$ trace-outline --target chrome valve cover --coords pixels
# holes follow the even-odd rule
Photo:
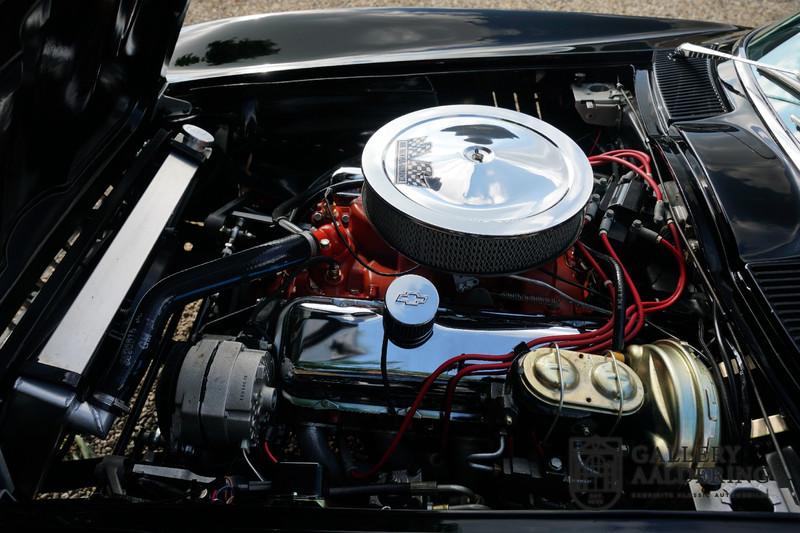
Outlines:
[[[282,312],[279,319],[276,340],[279,355],[281,388],[284,399],[299,407],[366,413],[387,413],[386,392],[381,373],[381,352],[385,323],[383,315],[386,311],[382,302],[322,297],[308,297],[291,301]],[[576,333],[575,329],[546,323],[536,324],[531,317],[489,312],[475,312],[468,316],[440,308],[430,336],[421,346],[407,349],[389,342],[387,348],[387,376],[391,384],[391,393],[398,406],[410,406],[422,382],[445,360],[462,353],[507,353],[521,342],[550,335]],[[496,376],[466,376],[457,392],[454,417],[472,416],[482,411],[482,399],[476,387],[482,380],[493,379],[504,382],[505,374]],[[420,416],[439,417],[444,387],[458,368],[441,375],[420,412]]]

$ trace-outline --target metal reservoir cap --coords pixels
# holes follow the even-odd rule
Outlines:
[[[431,336],[435,317],[439,306],[439,295],[434,285],[426,278],[412,274],[397,277],[388,287],[385,297],[386,312],[384,316],[384,325],[387,336],[396,345],[408,348],[418,346],[423,343]]]
[[[587,157],[569,137],[548,123],[528,115],[506,109],[475,105],[456,105],[429,108],[400,117],[382,127],[368,141],[363,154],[362,165],[366,182],[363,197],[367,215],[380,234],[397,250],[418,262],[449,272],[472,274],[498,274],[529,269],[557,256],[573,243],[581,226],[583,212],[592,192],[593,176]]]

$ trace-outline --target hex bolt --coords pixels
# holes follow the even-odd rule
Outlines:
[[[312,217],[312,221],[314,224],[318,224],[322,222],[324,217],[322,213],[318,211],[317,211],[313,213]]]
[[[319,244],[320,248],[325,249],[327,249],[330,245],[331,244],[329,239],[325,238],[319,240]]]
[[[341,217],[341,221],[342,225],[346,227],[349,225],[350,219],[349,215],[347,214],[343,214]]]
[[[563,465],[562,461],[559,457],[553,456],[555,457],[551,457],[548,464],[551,470],[558,472],[559,472],[563,469]]]
[[[337,282],[342,279],[340,267],[338,264],[333,265],[327,270],[326,275],[327,279],[332,282]]]

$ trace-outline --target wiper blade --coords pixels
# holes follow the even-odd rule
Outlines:
[[[690,43],[683,43],[676,48],[676,53],[685,57],[715,57],[752,65],[765,72],[775,73],[779,73],[787,77],[792,77],[794,82],[800,82],[800,72],[785,68],[760,62],[718,51],[713,49]]]
[[[791,77],[781,72],[762,70],[762,74],[776,84],[780,86],[786,91],[791,93],[800,100],[800,80]]]

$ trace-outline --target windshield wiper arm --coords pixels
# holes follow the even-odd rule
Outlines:
[[[780,73],[784,75],[793,77],[796,82],[800,80],[800,72],[785,68],[760,62],[718,51],[713,49],[690,43],[683,43],[676,48],[676,52],[680,55],[687,57],[715,57],[752,65],[763,71],[768,72]]]
[[[789,91],[800,97],[800,72],[733,55],[690,43],[683,43],[676,48],[676,53],[681,56],[689,58],[694,57],[716,57],[747,64],[754,66],[775,83],[782,86]]]

